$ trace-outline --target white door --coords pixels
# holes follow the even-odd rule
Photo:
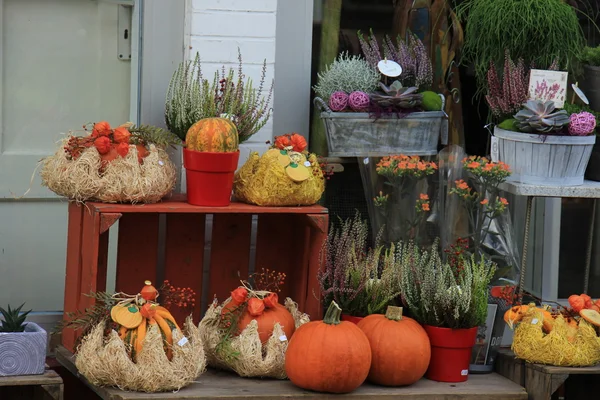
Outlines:
[[[183,0],[153,1],[148,5],[132,0],[0,0],[0,306],[26,304],[24,309],[33,309],[38,315],[39,322],[51,322],[45,314],[60,315],[63,305],[66,246],[67,202],[40,185],[39,175],[31,182],[32,175],[39,159],[56,151],[57,142],[68,129],[80,129],[84,123],[105,120],[114,126],[130,120],[139,123],[140,111],[144,106],[139,100],[142,86],[149,89],[164,102],[164,90],[172,72],[163,67],[164,78],[153,77],[159,84],[145,84],[139,79],[143,57],[138,55],[151,46],[151,42],[140,45],[140,33],[142,26],[152,38],[154,25],[151,20],[145,27],[144,10],[150,15],[156,15],[155,7],[173,7],[181,11],[160,21],[169,28],[182,31],[175,46],[183,50]],[[151,67],[144,66],[151,77]],[[157,123],[146,118],[143,123]],[[28,191],[26,197],[18,198]]]

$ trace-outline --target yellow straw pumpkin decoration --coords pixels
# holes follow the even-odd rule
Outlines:
[[[160,331],[164,344],[164,349],[168,359],[172,361],[173,329],[180,329],[171,313],[165,308],[154,302],[157,296],[150,296],[146,295],[148,287],[152,287],[150,281],[145,281],[146,285],[138,295],[123,300],[111,308],[111,317],[113,321],[119,325],[118,333],[120,338],[124,341],[128,348],[131,359],[135,361],[137,355],[141,351],[146,334],[150,325],[157,325]]]

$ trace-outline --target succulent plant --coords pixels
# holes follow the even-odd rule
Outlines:
[[[31,310],[21,313],[20,314],[21,308],[25,305],[23,304],[16,309],[11,309],[10,304],[7,311],[0,306],[0,312],[3,316],[0,327],[0,332],[23,332],[25,328],[24,322],[27,316],[31,311]]]
[[[529,100],[524,104],[524,108],[514,115],[515,124],[518,129],[523,132],[537,132],[546,133],[559,130],[570,123],[569,114],[564,110],[556,110],[555,106],[553,101]]]
[[[388,107],[411,108],[421,105],[423,96],[415,92],[419,89],[416,87],[403,87],[401,83],[396,80],[389,87],[380,82],[379,85],[382,91],[374,93],[370,96],[372,101],[382,107]]]

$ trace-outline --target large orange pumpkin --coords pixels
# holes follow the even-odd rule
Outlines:
[[[203,152],[237,152],[239,145],[239,138],[237,129],[231,120],[224,118],[206,118],[197,122],[191,126],[186,135],[186,146],[188,150]]]
[[[265,344],[272,335],[275,323],[279,323],[289,341],[295,331],[295,321],[292,315],[283,305],[277,303],[271,308],[265,308],[261,315],[256,316],[252,316],[246,308],[238,321],[238,329],[240,333],[249,325],[252,320],[256,320],[258,325],[258,331],[261,342]],[[227,312],[234,309],[236,306],[235,302],[231,301],[224,306],[223,312]]]
[[[431,347],[428,335],[419,323],[412,319],[402,315],[402,308],[389,306],[385,315],[377,314],[370,315],[364,318],[358,323],[358,327],[363,331],[369,340],[372,354],[372,360],[368,380],[379,385],[390,386],[401,386],[410,385],[421,379],[427,371],[431,356]]]
[[[340,321],[341,308],[333,301],[327,311],[323,321],[308,322],[297,329],[290,341],[286,352],[285,367],[286,374],[293,384],[301,388],[320,392],[335,393],[348,393],[359,387],[367,378],[371,364],[371,349],[369,341],[361,329],[351,322]]]

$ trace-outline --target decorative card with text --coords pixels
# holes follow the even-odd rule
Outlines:
[[[530,73],[529,88],[529,99],[548,101],[550,100],[554,102],[556,108],[562,108],[564,105],[567,92],[567,86],[568,72],[564,71],[556,71],[532,69]]]

